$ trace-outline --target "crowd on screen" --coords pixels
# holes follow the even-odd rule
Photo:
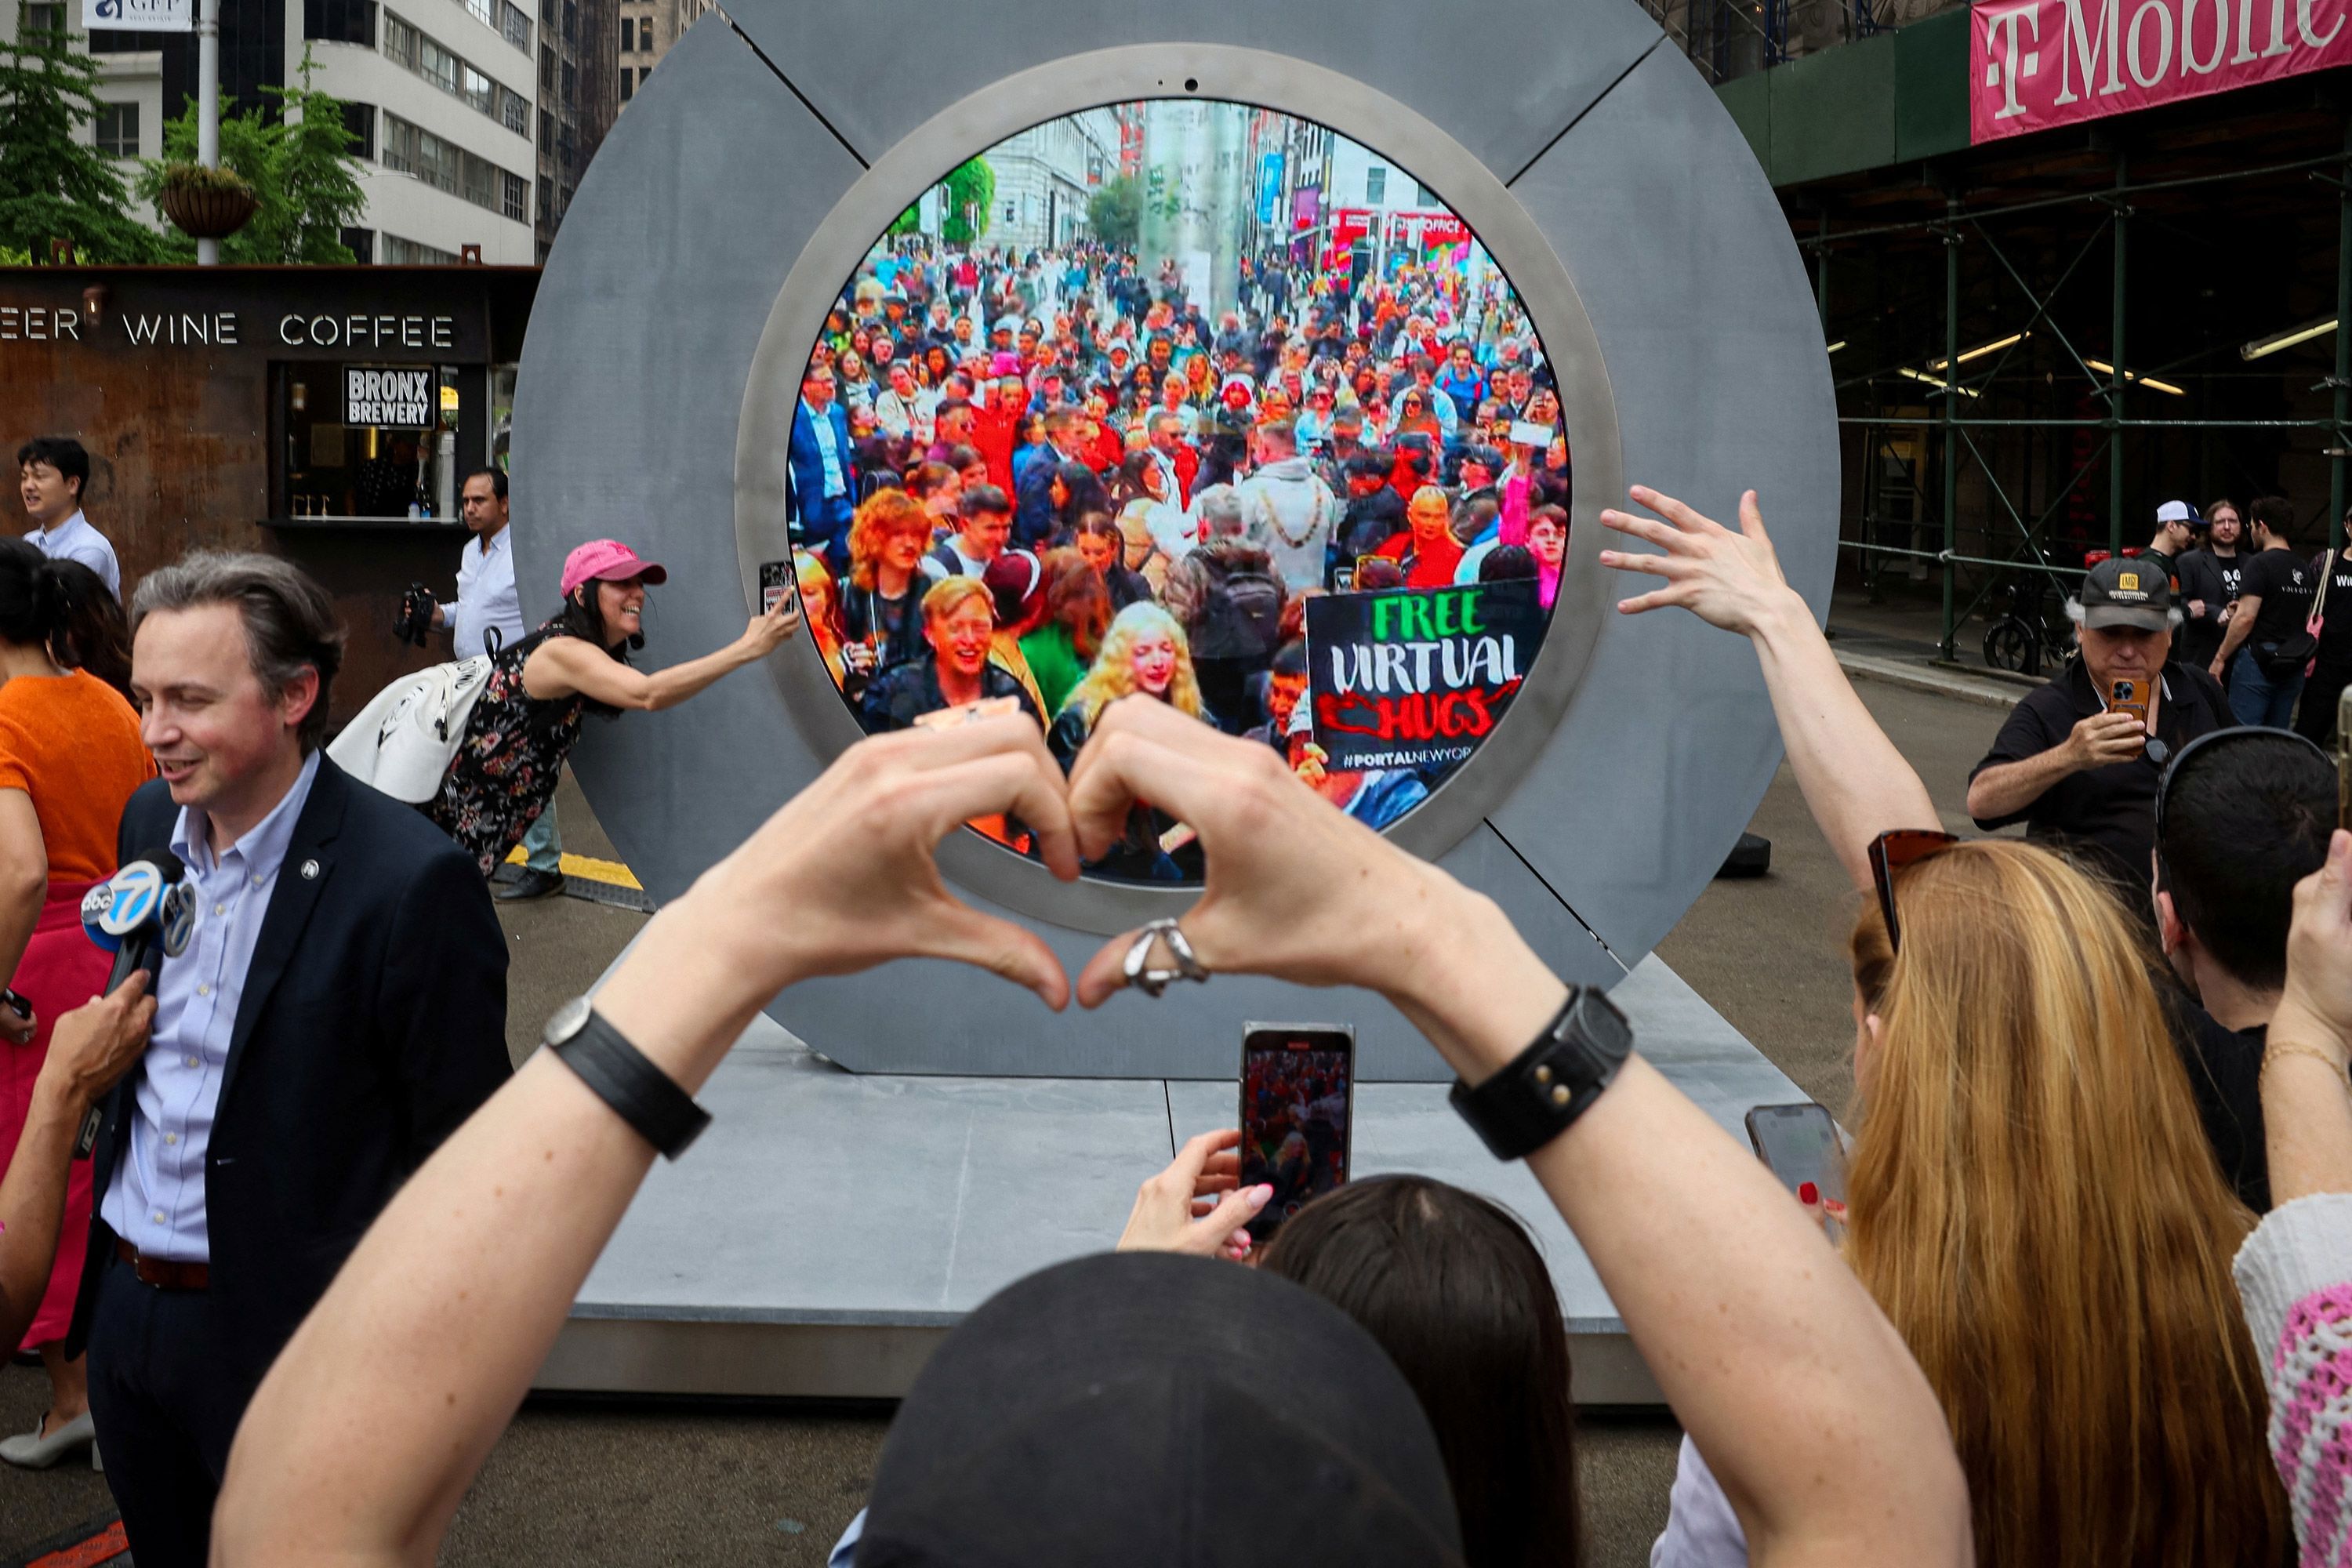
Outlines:
[[[789,448],[796,579],[824,659],[871,733],[984,699],[1009,700],[1038,722],[1065,763],[1077,753],[1105,703],[1140,690],[1232,734],[1256,734],[1356,817],[1381,826],[1426,796],[1438,770],[1364,774],[1328,769],[1296,704],[1304,683],[1303,604],[1308,595],[1528,577],[1549,605],[1567,544],[1570,461],[1551,367],[1513,294],[1497,279],[1473,290],[1457,265],[1402,266],[1386,279],[1318,273],[1277,256],[1244,260],[1234,281],[1244,304],[1210,315],[1180,269],[1089,244],[1023,255],[914,243],[874,254],[845,288],[807,363]],[[1198,858],[1149,853],[1127,868],[1141,876],[1198,874]]]

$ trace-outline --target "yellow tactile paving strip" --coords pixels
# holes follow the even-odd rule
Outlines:
[[[567,878],[577,878],[639,891],[643,890],[642,886],[626,866],[618,862],[567,853],[561,855],[561,872]],[[524,852],[519,845],[507,858],[507,864],[524,865],[526,859]]]

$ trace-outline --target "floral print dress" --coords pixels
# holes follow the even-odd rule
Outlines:
[[[486,879],[495,870],[552,800],[563,762],[577,741],[585,698],[579,694],[551,700],[532,699],[524,689],[522,670],[530,655],[547,637],[577,635],[550,620],[536,634],[491,655],[492,672],[468,716],[465,735],[437,795],[421,809],[464,849],[474,856]]]

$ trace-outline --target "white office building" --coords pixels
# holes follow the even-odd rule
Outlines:
[[[1020,132],[990,149],[985,155],[995,178],[991,221],[981,243],[1019,251],[1064,245],[1092,229],[1087,205],[1096,188],[1118,170],[1119,132],[1111,109],[1100,108],[1062,117]]]
[[[476,247],[486,264],[530,264],[538,259],[532,226],[536,74],[533,17],[510,0],[222,0],[221,82],[242,103],[262,102],[259,87],[297,85],[305,46],[312,51],[313,86],[346,102],[367,205],[344,237],[362,259],[383,263],[457,262]],[[81,31],[78,0],[42,0],[28,7],[36,25],[62,18],[77,47],[89,50],[100,65],[101,112],[83,132],[121,161],[126,183],[136,174],[135,158],[161,156],[164,120],[182,110],[194,86],[194,36]],[[17,8],[0,4],[0,36],[14,36]],[[154,224],[153,214],[134,201],[137,216]]]

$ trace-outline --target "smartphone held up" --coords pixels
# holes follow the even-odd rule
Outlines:
[[[1262,1184],[1273,1186],[1272,1196],[1248,1226],[1254,1245],[1264,1245],[1304,1204],[1344,1183],[1349,1177],[1352,1127],[1354,1037],[1351,1026],[1251,1024],[1245,1025],[1241,1074],[1239,1182],[1244,1188]]]
[[[1846,1195],[1843,1140],[1826,1107],[1810,1101],[1793,1104],[1755,1106],[1748,1110],[1744,1121],[1756,1154],[1791,1194],[1806,1203],[1819,1202],[1832,1243],[1842,1240]]]

